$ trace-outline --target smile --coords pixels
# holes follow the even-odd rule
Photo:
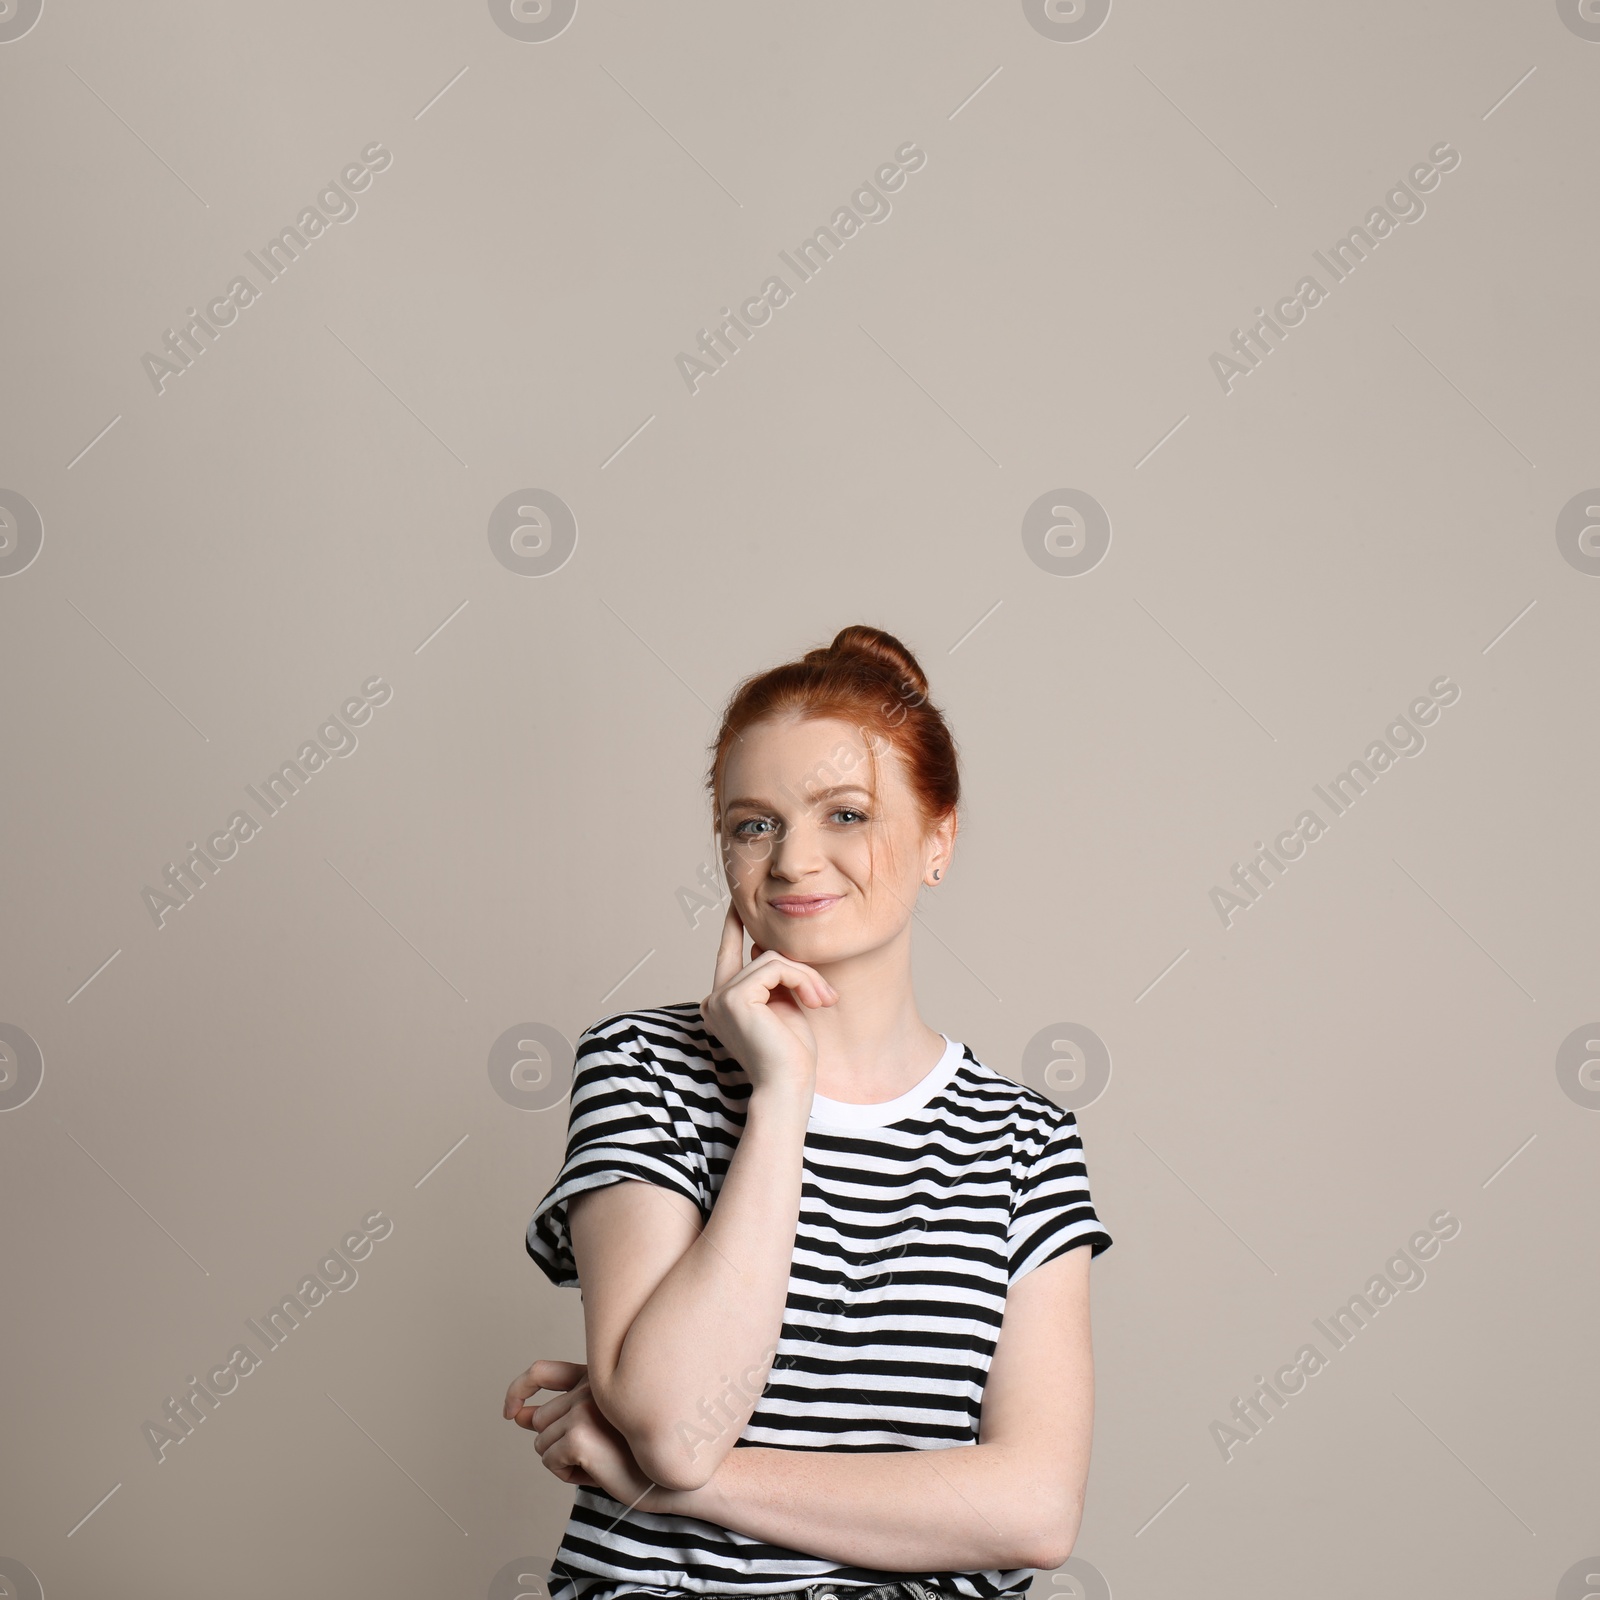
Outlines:
[[[838,895],[824,896],[808,896],[786,897],[768,902],[773,908],[783,914],[794,917],[812,916],[825,911],[844,897]]]

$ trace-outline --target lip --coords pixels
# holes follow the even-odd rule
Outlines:
[[[843,895],[822,895],[818,896],[788,896],[768,901],[774,910],[792,917],[802,917],[816,915],[825,911],[842,899]]]

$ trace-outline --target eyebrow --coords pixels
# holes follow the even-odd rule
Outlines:
[[[860,785],[854,784],[845,784],[831,787],[812,796],[812,802],[817,803],[846,794],[858,794],[868,799],[872,798],[871,791]],[[729,810],[742,807],[761,810],[773,809],[772,803],[763,800],[747,798],[738,798],[726,801],[724,809]]]

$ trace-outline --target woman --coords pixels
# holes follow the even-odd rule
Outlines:
[[[582,1287],[587,1365],[541,1359],[509,1386],[504,1415],[536,1433],[542,1464],[579,1491],[550,1579],[553,1600],[705,1594],[926,1600],[929,1590],[981,1600],[1025,1592],[1035,1569],[1060,1567],[1072,1550],[1082,1510],[1093,1422],[1088,1263],[1112,1242],[1093,1209],[1074,1114],[1001,1074],[921,1019],[912,986],[910,921],[919,887],[944,880],[957,832],[957,750],[916,661],[891,634],[853,625],[824,648],[744,682],[727,707],[707,781],[731,900],[708,997],[610,1016],[585,1031],[577,1047],[565,1163],[527,1228],[527,1250],[555,1285]]]

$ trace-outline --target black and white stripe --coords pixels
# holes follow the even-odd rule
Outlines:
[[[1087,1243],[1096,1256],[1113,1242],[1093,1209],[1075,1117],[1040,1093],[999,1074],[949,1037],[943,1059],[912,1092],[877,1106],[816,1099],[805,1139],[804,1177],[782,1337],[762,1397],[735,1445],[843,1451],[940,1448],[977,1443],[984,1383],[997,1342],[1009,1283],[1067,1250]],[[577,1048],[565,1162],[527,1227],[527,1251],[555,1285],[577,1286],[565,1211],[573,1194],[631,1176],[684,1193],[708,1218],[736,1147],[750,1090],[748,1077],[705,1026],[696,1001],[611,1015],[584,1031]],[[690,1518],[630,1511],[602,1491],[581,1486],[551,1576],[551,1600],[611,1600],[622,1593],[759,1595],[816,1582],[867,1587],[906,1576],[822,1560]],[[908,1574],[973,1600],[1023,1594],[1032,1569]],[[707,1438],[718,1429],[715,1403],[706,1402]]]

